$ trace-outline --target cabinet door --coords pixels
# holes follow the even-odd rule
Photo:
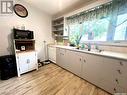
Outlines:
[[[60,63],[60,59],[61,61],[60,56],[60,48],[56,48],[56,64],[59,65]]]
[[[81,69],[82,61],[82,57],[80,53],[79,52],[71,51],[67,51],[68,59],[67,66],[68,68],[67,69],[73,73],[79,76],[81,76]]]
[[[100,73],[104,72],[103,71],[103,70],[100,65],[100,63],[104,62],[103,61],[102,57],[94,55],[88,54],[83,54],[83,58],[82,71],[82,78],[83,78],[88,81],[96,85],[98,85],[99,81]]]
[[[59,65],[64,68],[66,69],[67,66],[65,65],[67,64],[66,61],[67,60],[66,57],[67,59],[66,53],[66,49],[60,49],[60,53],[59,51],[60,55],[59,53],[60,58],[60,62]]]
[[[64,63],[65,59],[65,49],[57,48],[56,51],[56,64],[64,68],[64,65],[65,61]]]
[[[36,53],[34,52],[30,52],[32,53],[28,53],[27,60],[29,71],[30,71],[37,68],[37,62]]]
[[[56,62],[56,48],[55,46],[52,50],[52,59],[55,64]]]
[[[21,54],[18,54],[18,65],[20,69],[20,74],[24,73],[28,71],[28,66],[27,59],[27,55],[23,53],[19,53]]]
[[[50,51],[52,51],[50,46],[49,48],[48,46],[48,57],[50,61],[52,58],[52,52]]]
[[[50,47],[49,45],[48,50],[48,54],[49,60],[50,60],[55,63],[56,63],[56,47]]]

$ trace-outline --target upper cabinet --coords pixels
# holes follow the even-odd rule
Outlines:
[[[66,21],[64,17],[62,17],[52,20],[52,33],[54,38],[57,39],[67,39],[68,37],[68,29],[66,23]]]
[[[59,18],[52,21],[52,28],[53,36],[56,37],[62,37],[63,36],[64,26],[64,17]]]

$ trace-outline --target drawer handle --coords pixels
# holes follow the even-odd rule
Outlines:
[[[119,74],[122,74],[121,70],[117,70]]]
[[[124,63],[120,62],[120,65],[123,66],[123,64]]]
[[[116,92],[116,88],[114,88],[114,92]]]
[[[116,83],[119,84],[118,78],[117,80],[116,78]]]

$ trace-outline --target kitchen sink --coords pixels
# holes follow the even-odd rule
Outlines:
[[[90,52],[94,52],[101,53],[103,50],[92,49],[88,50],[89,49],[84,49],[78,48],[80,49],[75,48],[78,50]]]

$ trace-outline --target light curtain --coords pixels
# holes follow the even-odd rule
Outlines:
[[[67,22],[68,24],[81,23],[85,21],[89,21],[95,19],[101,19],[102,17],[106,17],[110,15],[112,12],[112,2],[109,2],[109,3],[99,6],[96,7],[89,10],[84,11],[78,14],[71,16],[67,18]]]
[[[108,30],[107,35],[106,33],[107,37],[106,40],[109,41],[113,40],[114,39],[115,31],[116,27],[121,25],[122,24],[127,21],[127,19],[118,22],[117,19],[118,17],[117,16],[121,14],[127,13],[127,0],[114,0],[112,1],[107,3],[96,7],[82,12],[81,13],[65,18],[67,19],[67,23],[69,30],[68,28],[69,32],[69,37],[71,42],[73,41],[74,44],[79,44],[79,40],[80,41],[82,36],[85,35],[83,31],[82,30],[84,29],[81,29],[70,31],[71,28],[75,29],[76,25],[80,26],[79,28],[83,27],[82,24],[83,23],[92,21],[99,20],[106,18],[108,18],[107,21],[109,21],[109,26],[107,30]],[[78,33],[73,33],[76,31]],[[126,35],[127,37],[127,32]]]

